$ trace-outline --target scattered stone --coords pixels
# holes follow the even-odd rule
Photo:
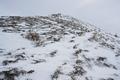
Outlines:
[[[14,60],[5,60],[1,63],[5,66],[9,64],[18,62],[18,59]]]
[[[37,60],[33,60],[32,64],[43,63],[41,62],[46,62],[46,60],[44,59],[41,59]]]
[[[53,74],[52,76],[51,74],[51,79],[53,80],[57,80],[58,79],[60,74],[64,74],[59,70],[61,69],[57,69]]]
[[[0,79],[1,80],[17,80],[15,78],[21,75],[30,74],[34,72],[34,70],[27,71],[23,70],[19,70],[18,68],[13,68],[5,71],[1,71],[0,74],[0,76],[4,76],[1,78]]]
[[[50,55],[52,57],[54,57],[56,55],[57,51],[56,49],[55,51],[51,52]]]

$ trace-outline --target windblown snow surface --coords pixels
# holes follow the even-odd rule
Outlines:
[[[99,29],[92,25],[83,22],[71,17],[59,14],[51,14],[53,15],[45,16],[36,16],[32,17],[30,16],[26,17],[14,16],[4,16],[0,17],[0,80],[120,80],[120,38],[119,36],[104,32],[103,30]]]

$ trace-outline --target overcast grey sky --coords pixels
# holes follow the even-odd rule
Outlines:
[[[0,15],[20,15],[24,16],[37,15],[46,15],[54,13],[60,13],[68,15],[70,15],[79,19],[83,21],[88,22],[92,24],[97,26],[98,27],[103,29],[108,32],[119,33],[120,35],[120,0],[0,0]]]

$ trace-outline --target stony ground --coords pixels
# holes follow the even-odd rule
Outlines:
[[[0,80],[120,80],[120,38],[119,36],[104,32],[103,30],[99,29],[92,25],[83,22],[71,17],[59,14],[51,14],[53,15],[45,16],[24,17],[16,16],[2,16],[0,19]]]

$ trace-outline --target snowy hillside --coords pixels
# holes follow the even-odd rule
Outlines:
[[[87,23],[85,23],[76,19],[72,17],[59,14],[51,14],[53,15],[45,16],[36,16],[32,17],[30,16],[26,17],[14,16],[1,16],[0,19],[0,80],[120,80],[120,38],[119,36],[104,32],[104,31],[94,26]]]

